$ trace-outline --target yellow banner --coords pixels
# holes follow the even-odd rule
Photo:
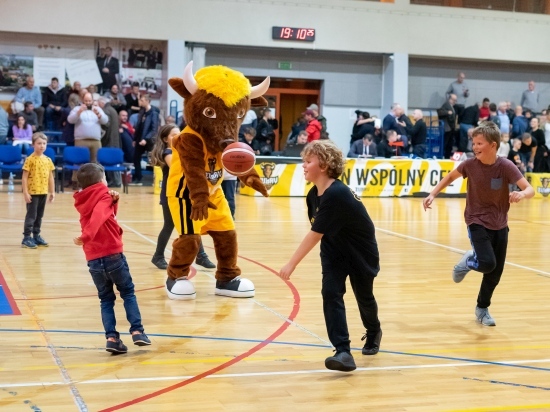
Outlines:
[[[550,194],[550,173],[526,173],[525,176],[529,183],[533,186],[535,193],[535,198],[548,198]]]
[[[348,159],[343,173],[340,179],[361,197],[391,197],[412,196],[416,194],[429,193],[441,179],[457,167],[460,162],[448,160],[398,159]],[[279,160],[275,157],[267,161],[263,159],[258,161],[255,168],[269,191],[270,196],[305,196],[312,186],[304,179],[301,159],[296,159],[296,163],[289,163],[289,159]],[[466,181],[460,177],[441,193],[452,194],[466,194]],[[250,188],[244,186],[240,193],[245,195],[259,196],[261,195]]]

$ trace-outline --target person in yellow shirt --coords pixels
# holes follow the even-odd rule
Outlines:
[[[24,199],[27,204],[27,211],[24,223],[24,237],[21,245],[24,248],[36,249],[39,245],[45,247],[49,245],[40,235],[41,225],[47,199],[52,203],[55,197],[54,188],[54,176],[52,172],[56,169],[50,158],[44,154],[47,146],[47,136],[41,132],[33,133],[32,139],[33,153],[27,157],[23,167],[22,183]]]

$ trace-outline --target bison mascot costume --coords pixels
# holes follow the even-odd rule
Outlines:
[[[240,277],[241,272],[237,264],[238,245],[236,231],[229,207],[221,188],[224,170],[221,161],[222,150],[229,144],[238,140],[238,131],[244,117],[251,106],[267,106],[267,102],[262,96],[269,87],[269,77],[254,88],[243,74],[223,66],[213,66],[202,68],[193,76],[191,61],[185,68],[183,79],[171,78],[168,83],[184,100],[184,113],[187,126],[172,142],[173,154],[167,185],[167,196],[172,217],[179,236],[173,243],[172,255],[167,271],[166,291],[170,299],[183,300],[194,299],[196,295],[194,286],[188,279],[189,269],[197,254],[201,235],[209,234],[213,239],[217,262],[215,294],[232,297],[253,297],[255,293],[254,285],[250,280]],[[239,178],[241,182],[268,197],[267,190],[254,169]]]

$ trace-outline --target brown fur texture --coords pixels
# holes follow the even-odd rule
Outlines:
[[[168,83],[177,93],[185,99],[184,114],[188,126],[203,137],[208,152],[215,154],[222,152],[229,143],[238,141],[238,131],[243,119],[251,104],[266,106],[268,102],[261,96],[252,100],[247,95],[232,107],[227,107],[221,99],[200,89],[192,95],[186,88],[182,79],[171,78]],[[204,150],[201,138],[189,133],[176,137],[172,143],[173,149],[178,152],[189,190],[192,205],[191,216],[193,220],[208,219],[208,208],[216,208],[210,201],[207,181],[205,175]],[[238,245],[236,231],[207,232],[213,238],[217,262],[216,279],[225,282],[233,279],[241,273],[237,263]],[[197,235],[183,235],[173,243],[173,252],[168,271],[169,276],[175,278],[183,273],[188,274],[189,268],[197,253],[196,239]],[[268,193],[255,169],[239,179],[268,198]],[[174,270],[169,269],[173,266]]]

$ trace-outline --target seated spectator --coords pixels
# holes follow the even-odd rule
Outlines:
[[[489,120],[491,114],[489,109],[490,103],[490,99],[488,98],[484,98],[482,102],[482,106],[479,109],[479,121],[484,121]]]
[[[81,84],[78,80],[73,83],[73,87],[69,90],[68,97],[70,97],[70,95],[75,94],[80,98],[80,94],[81,88],[82,90]]]
[[[254,110],[250,109],[251,110],[248,110],[244,118],[239,130],[239,139],[241,142],[243,138],[244,140],[244,130],[249,127],[251,127],[256,128],[258,123],[257,116]]]
[[[23,153],[27,153],[26,152],[32,142],[32,137],[33,131],[31,126],[27,124],[24,116],[20,115],[17,118],[15,123],[12,128],[13,132],[13,145],[21,145]]]
[[[509,134],[505,133],[504,132],[501,136],[500,144],[499,148],[497,152],[497,156],[501,157],[508,158],[508,156],[510,151]]]
[[[24,103],[24,111],[18,113],[18,116],[23,116],[25,119],[27,124],[31,126],[31,127],[34,133],[38,130],[38,118],[36,113],[34,109],[34,104],[30,101],[28,101]]]
[[[415,120],[415,124],[412,128],[410,136],[411,136],[411,142],[414,155],[421,158],[426,158],[426,149],[427,127],[423,119],[423,113],[420,109],[416,109],[413,114],[413,119]]]
[[[0,107],[0,145],[2,145],[6,143],[9,127],[8,114],[1,105]]]
[[[388,130],[384,139],[379,143],[377,147],[377,151],[378,157],[390,158],[390,157],[398,155],[397,146],[392,145],[397,142],[398,138],[397,132],[394,130]]]
[[[295,143],[293,142],[287,142],[281,156],[292,157],[300,157],[300,154],[306,145],[308,136],[307,132],[304,130],[299,132]]]
[[[58,79],[53,77],[49,86],[45,90],[43,96],[43,104],[45,111],[46,128],[50,130],[58,131],[62,128],[60,123],[62,108],[67,105],[67,97],[64,88],[60,87]]]
[[[308,142],[320,139],[321,135],[322,126],[320,122],[315,118],[315,113],[311,110],[308,109],[302,114],[307,123],[306,130],[308,134]]]
[[[174,125],[176,124],[176,120],[174,116],[169,115],[167,116],[166,116],[165,120],[165,124],[174,124]]]
[[[121,110],[119,113],[119,132],[121,143],[121,147],[124,153],[124,162],[128,163],[132,163],[134,158],[134,148],[133,144],[134,138],[134,130],[133,126],[129,123],[128,118],[128,112],[125,110]]]
[[[354,142],[358,141],[363,139],[365,135],[369,134],[374,135],[374,120],[368,112],[356,111],[357,119],[354,124],[352,131],[350,144],[353,145]]]
[[[104,97],[108,99],[111,106],[118,112],[123,109],[126,109],[127,105],[126,99],[125,99],[124,95],[120,92],[117,83],[111,86],[110,90],[104,93]]]
[[[126,109],[128,113],[128,116],[139,112],[140,108],[139,106],[140,92],[139,82],[133,82],[132,84],[131,91],[127,94],[124,97],[126,101]]]
[[[496,104],[492,103],[490,103],[489,108],[490,113],[489,120],[490,121],[496,124],[499,128],[499,130],[501,125],[500,123],[500,119],[497,111],[497,107]]]
[[[93,95],[92,96],[93,101],[98,101],[99,97],[101,97],[99,93],[98,92],[97,86],[93,84],[92,84],[87,87],[88,92]]]
[[[512,138],[516,138],[521,136],[527,132],[529,124],[527,118],[523,114],[523,110],[522,106],[516,106],[514,119],[512,123]]]
[[[248,144],[252,149],[256,155],[260,155],[260,142],[255,138],[256,134],[256,129],[249,127],[244,132],[244,139],[243,143]]]
[[[15,101],[23,104],[26,102],[32,102],[34,110],[37,116],[37,123],[36,130],[43,130],[44,107],[42,107],[42,95],[38,86],[34,86],[35,82],[34,77],[28,76],[25,85],[19,89],[14,99]]]
[[[348,158],[370,158],[378,156],[376,144],[373,142],[374,138],[372,134],[366,134],[359,140],[353,142],[347,155]]]
[[[300,116],[297,120],[291,127],[291,131],[288,136],[287,138],[287,142],[296,142],[297,140],[298,135],[301,131],[305,131],[307,124],[306,119],[302,116]]]

